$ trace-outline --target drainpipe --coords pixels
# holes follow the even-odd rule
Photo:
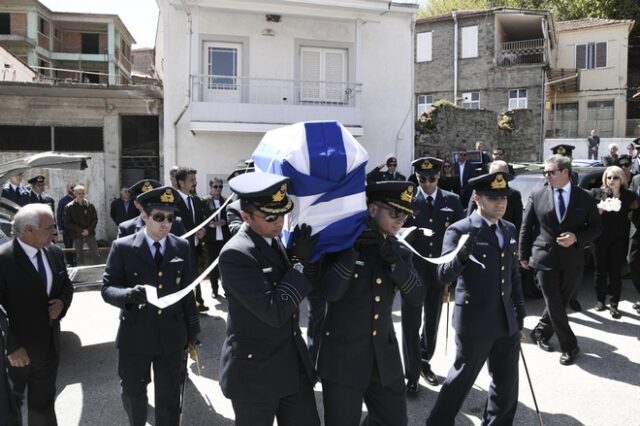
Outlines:
[[[191,69],[192,41],[193,32],[192,31],[192,19],[191,12],[185,0],[181,0],[187,19],[187,50],[188,54],[187,67],[187,91],[185,97],[184,103],[181,110],[174,121],[173,120],[174,134],[173,146],[175,157],[175,164],[179,164],[177,152],[178,153],[177,141],[178,137],[177,125],[187,110],[191,102],[191,77],[190,73]]]
[[[454,47],[453,51],[454,57],[453,69],[454,73],[454,78],[453,85],[454,83],[453,96],[453,102],[456,107],[457,105],[457,101],[458,79],[458,29],[457,12],[452,10],[452,16],[454,23]]]

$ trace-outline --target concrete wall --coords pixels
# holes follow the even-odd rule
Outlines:
[[[10,26],[11,34],[27,36],[27,13],[10,13]]]

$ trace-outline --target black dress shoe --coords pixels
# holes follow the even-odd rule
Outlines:
[[[640,301],[638,301],[636,302],[632,305],[632,307],[635,311],[636,310],[637,313],[640,314]]]
[[[600,301],[598,301],[595,306],[594,308],[595,310],[600,312],[605,310],[606,309],[604,303]]]
[[[582,308],[578,300],[574,298],[569,301],[569,305],[573,310],[577,312],[581,312]]]
[[[618,310],[616,306],[610,305],[610,313],[611,317],[615,319],[619,319],[621,318],[621,314],[619,310]]]
[[[202,304],[199,304],[197,307],[198,312],[205,312],[209,311],[209,309],[206,305]]]
[[[552,352],[555,350],[554,349],[548,341],[548,339],[545,339],[541,337],[539,333],[534,330],[530,333],[530,337],[533,342],[536,343],[539,348],[547,352]]]
[[[566,366],[571,365],[574,363],[580,351],[579,347],[576,346],[574,349],[569,352],[566,352],[562,354],[559,361],[561,364]]]
[[[419,389],[418,381],[416,380],[408,380],[406,386],[406,392],[409,397],[414,397],[418,395]]]
[[[439,385],[439,381],[437,377],[433,371],[431,369],[429,365],[423,365],[421,368],[421,374],[423,378],[427,381],[427,383],[433,386],[437,386]]]

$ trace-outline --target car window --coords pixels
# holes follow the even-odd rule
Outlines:
[[[517,175],[510,183],[509,181],[509,186],[521,192],[522,200],[524,205],[526,205],[529,196],[532,191],[539,188],[543,187],[545,183],[545,180],[541,172],[534,174],[523,174]]]
[[[582,177],[580,181],[580,187],[585,188],[583,189],[589,190],[594,188],[598,188],[602,186],[602,172],[593,174],[589,174]]]

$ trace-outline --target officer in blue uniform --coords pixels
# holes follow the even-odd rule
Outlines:
[[[1,196],[21,206],[29,204],[30,200],[29,195],[29,191],[22,185],[23,173],[21,172],[10,176],[9,181],[2,186]]]
[[[482,425],[512,425],[518,401],[518,360],[525,310],[519,271],[517,237],[514,225],[501,219],[505,211],[509,192],[508,182],[513,176],[502,172],[497,172],[470,179],[470,184],[475,190],[474,198],[479,209],[471,215],[451,225],[445,233],[443,245],[443,254],[453,251],[463,235],[470,235],[468,239],[452,261],[438,266],[437,271],[440,282],[446,284],[457,278],[453,324],[456,334],[456,359],[440,391],[436,402],[427,420],[427,425],[454,426],[456,416],[483,365],[487,360],[492,382],[487,388],[488,394]]]
[[[366,178],[367,184],[374,183],[380,181],[404,181],[406,180],[405,176],[397,171],[398,162],[396,156],[393,154],[389,154],[385,159],[385,163],[378,166],[374,167],[374,169],[367,174]],[[387,167],[387,171],[382,171],[382,168],[386,166]]]
[[[145,179],[136,183],[129,188],[133,198],[133,202],[136,208],[140,211],[140,215],[136,217],[123,222],[118,225],[118,239],[136,233],[145,226],[142,215],[144,213],[142,205],[138,202],[137,197],[143,193],[162,186],[159,181],[151,179]],[[186,232],[180,216],[175,216],[171,226],[170,233],[177,236],[181,236]]]
[[[418,381],[421,374],[430,385],[434,386],[438,385],[438,379],[430,367],[430,361],[435,351],[438,327],[441,314],[444,289],[437,280],[435,265],[414,255],[413,264],[425,288],[425,297],[422,306],[415,308],[412,303],[402,302],[403,353],[405,364],[405,376],[407,380],[407,394],[411,396],[418,393]],[[416,195],[412,201],[413,217],[408,220],[406,226],[415,226],[433,231],[433,235],[425,236],[420,230],[414,231],[415,237],[409,241],[415,250],[423,256],[431,258],[440,256],[444,234],[448,226],[464,217],[464,212],[458,195],[438,188],[438,182],[443,161],[432,157],[425,157],[412,162],[419,185]],[[424,307],[424,321],[421,315]],[[419,334],[422,323],[422,335]]]
[[[147,303],[146,295],[143,284],[149,284],[156,287],[159,298],[179,291],[190,284],[194,278],[188,241],[170,234],[171,223],[175,217],[175,201],[179,195],[170,187],[162,187],[142,193],[137,199],[144,209],[141,217],[147,225],[137,233],[114,241],[107,262],[103,279],[102,296],[105,301],[121,309],[119,317],[120,322],[116,343],[119,350],[118,371],[121,380],[123,404],[131,426],[142,426],[146,424],[148,400],[146,389],[151,380],[149,371],[153,366],[155,397],[155,425],[160,426],[176,426],[179,422],[180,385],[184,379],[181,367],[187,346],[195,343],[200,329],[193,291],[189,293],[178,302],[163,309]]]
[[[360,425],[363,399],[368,408],[368,417],[363,424],[406,425],[408,421],[404,377],[398,344],[393,326],[392,307],[397,290],[402,293],[406,302],[419,309],[424,296],[423,287],[412,265],[412,252],[394,238],[413,211],[410,205],[416,189],[412,182],[387,182],[368,183],[366,190],[369,216],[367,228],[360,234],[353,247],[335,254],[326,254],[321,265],[321,288],[328,302],[318,357],[318,373],[322,380],[325,424],[335,426]]]
[[[39,203],[48,204],[51,208],[53,213],[55,210],[55,202],[53,198],[48,195],[44,193],[46,179],[43,175],[38,175],[28,180],[28,182],[31,186],[31,189],[29,193],[29,203]]]
[[[223,394],[232,401],[237,426],[271,426],[276,418],[279,426],[320,425],[313,389],[315,373],[299,327],[299,305],[312,289],[312,284],[305,275],[305,267],[309,262],[317,237],[311,237],[311,228],[303,224],[292,235],[293,243],[289,259],[278,237],[283,228],[285,215],[293,209],[293,203],[287,195],[288,178],[268,173],[241,174],[228,182],[240,200],[240,213],[245,223],[222,249],[219,258],[219,269],[228,304],[227,330],[220,357],[220,384]]]

